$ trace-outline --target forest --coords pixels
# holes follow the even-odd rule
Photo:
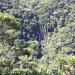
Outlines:
[[[75,0],[0,0],[0,75],[75,75]]]

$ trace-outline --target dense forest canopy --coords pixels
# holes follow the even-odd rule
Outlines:
[[[75,36],[75,0],[0,0],[0,75],[75,75]]]

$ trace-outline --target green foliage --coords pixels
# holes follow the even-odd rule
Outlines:
[[[73,0],[34,0],[0,0],[0,39],[0,75],[75,75],[75,36],[75,1]],[[43,40],[41,39],[44,38]],[[1,13],[2,12],[4,13]],[[10,14],[12,15],[9,15]]]
[[[11,36],[16,32],[15,29],[9,29],[5,31],[5,33],[7,36]]]
[[[9,15],[6,13],[0,13],[1,17],[0,15],[0,19],[4,22],[8,22],[9,24],[9,29],[19,29],[20,27],[20,23],[16,21],[16,18],[15,20],[14,16]]]
[[[20,68],[16,68],[12,70],[11,75],[28,75],[32,73],[32,71],[27,68],[26,69]]]
[[[27,53],[33,55],[37,55],[37,51],[36,51],[29,47],[30,48],[24,48],[25,53]]]
[[[63,73],[64,71],[64,75],[65,74],[73,75],[74,74],[75,64],[75,57],[73,56],[67,56],[65,57],[58,57],[57,62],[60,66],[61,65],[60,69]],[[63,63],[63,61],[64,61],[64,62]],[[66,62],[66,63],[65,64],[65,62]]]
[[[31,69],[34,69],[34,67],[37,67],[37,62],[33,61],[33,59],[32,58],[27,56],[27,55],[23,56],[19,56],[19,59],[25,64],[24,67],[26,68],[27,67]]]
[[[9,66],[10,62],[11,61],[5,58],[2,58],[1,56],[0,61],[0,65],[3,66]]]
[[[75,25],[74,23],[70,23],[72,24],[69,24],[66,26],[59,29],[57,33],[54,33],[52,36],[52,40],[51,38],[49,48],[55,48],[56,51],[59,52],[62,50],[63,52],[64,49],[62,48],[67,47],[68,49],[70,47],[71,43],[74,43],[73,38],[75,35],[74,33]],[[67,50],[69,50],[70,51],[74,49],[75,48],[71,46],[71,48]],[[66,45],[67,46],[65,46],[65,45]],[[58,49],[58,50],[57,51],[57,49]],[[68,46],[69,46],[69,47],[68,47]]]
[[[5,67],[2,72],[3,72],[2,75],[10,75],[10,72],[9,67]]]
[[[4,40],[10,43],[12,43],[13,40],[14,42],[14,37],[17,37],[15,36],[16,30],[19,30],[20,28],[20,23],[18,22],[17,21],[14,17],[15,16],[12,16],[6,13],[0,13],[0,28],[1,30],[0,35],[4,38],[0,40],[3,40],[4,42]]]

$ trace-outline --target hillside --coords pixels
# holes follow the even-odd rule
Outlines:
[[[75,75],[75,0],[0,0],[0,75]]]

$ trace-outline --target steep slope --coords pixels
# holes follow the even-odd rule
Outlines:
[[[74,75],[75,74],[74,71],[75,67],[74,69],[74,65],[75,51],[75,15],[74,17],[75,13],[75,4],[69,4],[68,7],[70,7],[70,11],[68,15],[67,14],[68,19],[67,23],[65,22],[63,27],[60,28],[56,31],[58,32],[48,33],[47,40],[44,41],[44,49],[43,53],[44,51],[44,56],[42,57],[41,62],[45,61],[43,62],[51,66],[48,67],[51,68],[53,67],[54,69],[54,66],[57,66],[56,62],[57,60],[58,65],[59,63],[60,68],[58,68],[59,73],[61,69],[62,72],[60,72],[64,74],[63,75],[67,74],[72,75]],[[73,67],[71,70],[70,67]],[[65,67],[65,71],[64,69]],[[73,62],[70,62],[71,61]],[[70,70],[67,70],[68,69]]]
[[[75,40],[75,0],[0,0],[0,11],[3,13],[0,13],[0,30],[1,28],[0,35],[0,74],[3,75],[75,75],[75,42],[74,44]],[[11,16],[12,15],[14,16]]]

